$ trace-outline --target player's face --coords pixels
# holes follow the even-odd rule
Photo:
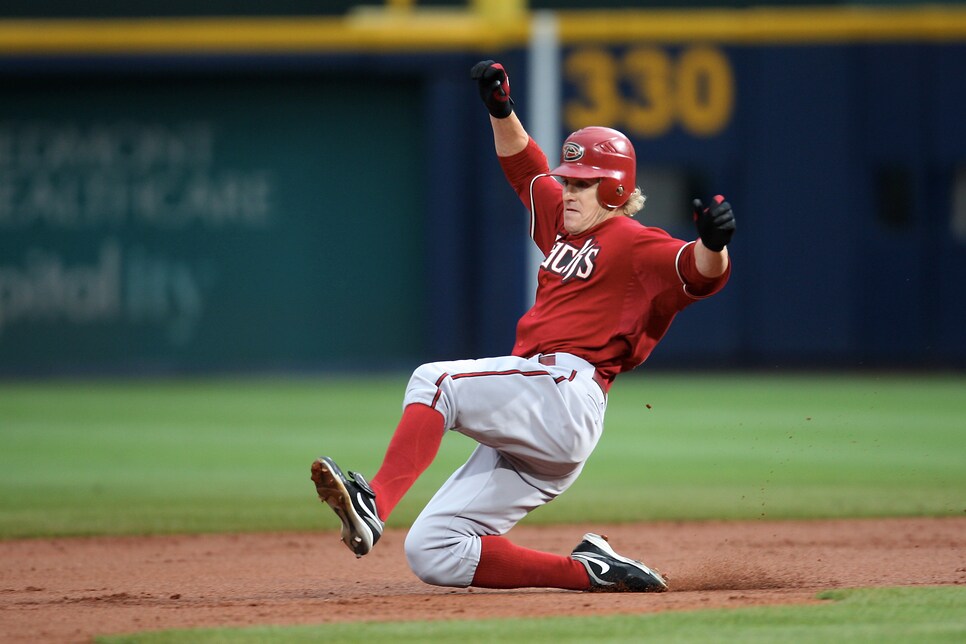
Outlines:
[[[599,181],[594,179],[562,178],[563,189],[564,227],[569,234],[579,234],[593,227],[613,215],[615,211],[605,209],[597,202],[597,185]]]

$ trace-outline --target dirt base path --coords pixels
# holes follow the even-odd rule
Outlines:
[[[438,588],[423,584],[410,573],[404,560],[402,531],[388,531],[372,554],[357,561],[339,541],[336,533],[216,535],[135,538],[89,538],[0,542],[0,640],[7,642],[88,642],[93,635],[174,628],[320,623],[365,620],[469,619],[564,614],[650,613],[659,611],[812,602],[820,589],[855,587],[966,584],[966,517],[874,520],[713,522],[606,526],[518,527],[510,534],[519,545],[568,554],[586,530],[605,533],[618,552],[635,556],[668,575],[671,591],[664,594],[602,594],[547,590],[500,591]]]

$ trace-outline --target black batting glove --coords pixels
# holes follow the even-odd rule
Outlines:
[[[699,236],[704,246],[713,252],[720,252],[730,241],[735,231],[735,218],[730,204],[720,195],[716,195],[712,206],[706,208],[700,199],[693,199],[693,216]]]
[[[510,86],[507,74],[502,65],[491,60],[484,60],[473,66],[470,73],[471,79],[476,80],[481,98],[483,102],[492,116],[500,119],[507,118],[512,111],[513,102],[510,96]]]

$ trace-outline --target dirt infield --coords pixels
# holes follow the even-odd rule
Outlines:
[[[618,552],[639,557],[668,576],[672,592],[661,594],[598,594],[545,590],[502,591],[436,588],[421,583],[409,573],[403,552],[404,531],[388,531],[371,555],[357,561],[334,533],[217,535],[134,538],[89,538],[0,542],[0,640],[7,642],[83,642],[98,634],[190,627],[326,623],[336,621],[462,619],[568,614],[644,613],[673,610],[812,602],[820,589],[855,587],[966,584],[966,517],[874,520],[714,522],[608,526],[518,527],[510,536],[521,545],[567,554],[588,529],[607,534]]]

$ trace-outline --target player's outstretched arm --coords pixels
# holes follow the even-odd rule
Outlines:
[[[472,67],[470,77],[477,82],[481,98],[489,113],[494,135],[494,141],[497,155],[505,157],[520,153],[529,143],[529,136],[513,109],[513,103],[510,93],[510,85],[508,76],[502,65],[491,60],[483,60]]]
[[[503,157],[509,157],[522,151],[528,144],[530,137],[514,112],[509,117],[502,119],[490,118],[494,136],[494,142],[497,155]]]
[[[693,216],[699,237],[694,250],[696,267],[703,276],[712,278],[720,276],[727,270],[729,261],[727,247],[735,231],[735,220],[731,205],[720,195],[716,195],[712,207],[705,207],[700,199],[693,200]]]

